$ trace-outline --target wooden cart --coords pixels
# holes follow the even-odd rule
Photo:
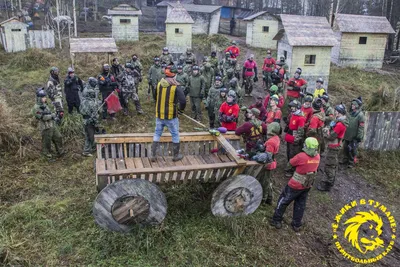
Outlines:
[[[185,157],[179,162],[172,162],[172,139],[170,134],[166,134],[161,137],[159,153],[156,162],[149,161],[153,134],[120,134],[98,135],[95,138],[97,145],[96,174],[96,183],[99,193],[95,202],[93,211],[96,223],[105,229],[125,232],[130,230],[135,223],[146,224],[160,224],[166,216],[167,205],[164,193],[159,188],[156,184],[175,184],[201,182],[214,182],[221,183],[213,194],[211,206],[212,213],[217,216],[234,216],[251,214],[258,208],[262,199],[262,189],[260,183],[255,179],[263,166],[253,161],[247,161],[238,157],[236,151],[239,147],[240,138],[231,132],[216,137],[206,132],[180,133],[181,147],[181,152]]]

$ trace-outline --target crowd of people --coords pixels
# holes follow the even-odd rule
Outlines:
[[[264,156],[269,159],[259,176],[263,189],[263,203],[272,204],[272,175],[277,166],[275,156],[279,151],[281,139],[285,141],[287,146],[287,164],[284,175],[290,178],[278,199],[278,204],[271,222],[277,229],[281,228],[283,215],[288,205],[294,201],[294,210],[292,226],[296,232],[300,229],[308,192],[313,185],[320,162],[320,155],[324,153],[326,158],[322,179],[316,188],[322,191],[328,191],[333,187],[339,162],[339,153],[344,147],[344,156],[343,163],[352,168],[357,161],[357,149],[364,136],[364,116],[361,108],[362,98],[353,99],[348,110],[343,104],[332,105],[323,80],[318,78],[311,94],[307,90],[307,81],[302,78],[302,68],[297,68],[291,78],[284,57],[277,60],[272,57],[272,52],[268,49],[262,67],[262,86],[266,96],[258,96],[255,103],[248,107],[244,106],[244,98],[253,96],[253,89],[258,80],[258,68],[254,56],[250,54],[241,67],[238,61],[240,50],[235,41],[225,50],[223,59],[219,61],[216,52],[212,52],[209,57],[204,57],[201,63],[197,61],[193,51],[189,48],[175,63],[166,46],[160,56],[154,57],[154,62],[147,72],[148,89],[147,95],[155,104],[156,125],[151,152],[150,160],[156,160],[160,138],[166,126],[172,135],[174,161],[181,160],[178,113],[183,113],[188,102],[191,106],[191,115],[194,120],[203,121],[203,110],[207,111],[210,128],[224,127],[242,137],[246,147],[237,154],[247,159]],[[76,76],[73,68],[68,68],[67,75],[64,81],[64,88],[69,114],[75,109],[83,116],[85,132],[84,156],[91,156],[95,149],[94,134],[99,131],[99,111],[104,119],[115,120],[115,112],[110,112],[110,96],[117,92],[124,114],[129,115],[128,101],[132,101],[138,114],[143,113],[138,95],[138,89],[144,75],[142,66],[137,55],[133,55],[130,61],[123,66],[119,63],[117,58],[113,59],[112,65],[105,64],[97,78],[90,77],[86,83]],[[63,119],[63,96],[58,68],[54,67],[50,69],[50,77],[45,87],[37,90],[37,103],[35,107],[35,116],[39,120],[42,133],[42,153],[49,159],[53,158],[50,145],[53,141],[58,157],[65,153],[62,147],[61,135],[55,125]],[[244,113],[244,123],[238,126],[240,110]],[[47,104],[47,96],[51,101],[55,111],[54,114]],[[100,94],[102,99],[101,103],[97,100]],[[286,108],[289,114],[283,117]]]

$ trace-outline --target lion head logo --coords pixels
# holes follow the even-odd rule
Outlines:
[[[373,211],[367,212],[357,212],[355,216],[347,220],[344,224],[348,225],[345,231],[345,236],[352,245],[354,247],[362,253],[365,254],[369,251],[373,251],[378,248],[383,246],[384,242],[379,236],[382,234],[382,229],[383,223],[381,218]],[[360,230],[363,232],[360,235]]]

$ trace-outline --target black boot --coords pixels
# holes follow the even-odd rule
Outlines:
[[[182,159],[183,159],[183,155],[178,153],[181,151],[180,150],[180,143],[173,143],[173,161],[178,161]]]
[[[151,153],[150,160],[153,162],[157,161],[156,160],[157,153],[159,146],[159,142],[153,142],[151,148]]]
[[[331,185],[325,182],[321,181],[317,187],[318,190],[321,191],[330,191],[331,187]]]

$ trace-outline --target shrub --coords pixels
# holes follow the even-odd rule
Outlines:
[[[25,52],[16,54],[10,61],[9,66],[27,71],[35,70],[45,68],[51,67],[57,63],[57,57],[53,54],[48,51],[35,48],[29,49]]]

